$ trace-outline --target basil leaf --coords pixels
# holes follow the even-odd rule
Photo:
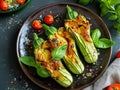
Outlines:
[[[106,38],[99,38],[101,37],[101,33],[99,29],[95,29],[92,33],[92,36],[91,36],[94,43],[97,48],[108,48],[112,46],[113,44],[114,46],[114,42],[113,41]]]
[[[78,12],[71,9],[71,7],[67,5],[66,7],[67,11],[66,18],[71,20],[74,19],[78,16]]]
[[[73,11],[74,19],[76,19],[78,15],[78,12],[77,11]]]
[[[120,3],[120,0],[108,0],[110,4],[110,5],[114,5],[114,6]]]
[[[30,66],[35,67],[36,64],[35,61],[34,57],[30,56],[21,56],[23,57],[19,57],[19,60],[24,64]]]
[[[106,15],[109,11],[108,7],[103,3],[100,4],[101,11],[100,16],[102,16]]]
[[[62,45],[64,46],[61,46],[57,48],[55,48],[52,52],[52,59],[55,60],[59,60],[63,58],[66,53],[67,47],[67,45]]]
[[[37,73],[40,77],[45,78],[49,77],[50,75],[43,66],[41,66],[40,62],[37,62],[36,60],[36,69]]]
[[[120,23],[115,23],[114,26],[114,28],[116,28],[118,33],[120,34]]]
[[[98,40],[95,44],[96,47],[99,48],[108,48],[115,44],[116,43],[106,38],[102,38]]]
[[[92,33],[92,36],[91,36],[94,43],[98,41],[101,36],[101,33],[99,29],[95,29]]]
[[[108,19],[112,21],[117,19],[117,15],[115,14],[110,14],[109,18]]]
[[[36,33],[33,33],[34,39],[33,44],[34,48],[38,48],[43,42],[44,40],[43,39],[38,37]]]
[[[120,18],[120,6],[119,4],[116,8],[116,11],[118,18],[120,20],[119,16]],[[119,22],[120,22],[120,21],[117,21]]]

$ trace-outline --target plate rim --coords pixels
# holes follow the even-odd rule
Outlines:
[[[82,8],[86,10],[95,16],[99,19],[102,24],[103,22],[106,29],[109,39],[111,39],[111,36],[108,28],[106,24],[101,17],[94,12],[88,8],[79,4],[74,3],[70,2],[57,2],[55,3],[49,4],[45,6],[39,7],[37,10],[33,11],[31,15],[29,16],[28,17],[25,21],[20,29],[19,33],[18,31],[17,44],[16,45],[17,57],[20,56],[18,50],[18,44],[19,38],[21,34],[23,25],[27,22],[29,21],[27,20],[29,20],[31,16],[33,16],[41,10],[42,10],[46,8],[58,5],[63,5],[61,4],[65,5],[69,5],[76,6]],[[72,89],[74,90],[77,90],[82,89],[93,84],[95,82],[101,77],[107,68],[110,62],[112,51],[112,47],[110,47],[109,50],[109,56],[108,61],[102,72],[91,82],[83,86],[76,89]],[[36,81],[32,80],[32,78],[29,73],[25,72],[27,71],[23,69],[24,67],[24,65],[20,62],[19,58],[18,61],[20,65],[20,66],[22,69],[22,70],[29,79],[33,82],[40,87],[44,89],[50,89],[46,87],[37,83]]]

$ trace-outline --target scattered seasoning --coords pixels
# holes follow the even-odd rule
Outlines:
[[[42,13],[39,17],[42,19],[43,18]]]
[[[79,77],[78,73],[77,75],[76,73],[76,77]]]
[[[40,31],[42,30],[37,30],[38,33],[42,32]]]
[[[87,79],[86,75],[85,77],[84,75],[83,79]]]
[[[25,40],[25,44],[28,45],[29,45],[30,41],[30,38],[29,40],[27,36],[23,39]]]
[[[7,90],[32,90],[29,85],[29,84],[25,79],[24,77],[23,79],[23,74],[22,74],[18,71],[17,73],[16,71],[12,69],[11,71],[10,69],[10,74],[8,75],[11,80],[7,83],[9,83],[9,87],[8,85]]]
[[[84,73],[80,75],[83,77],[86,75]]]
[[[16,83],[14,81],[10,81],[10,84],[13,85]]]
[[[89,73],[86,73],[87,78],[88,77],[91,77],[92,74],[88,72]]]
[[[101,65],[100,68],[103,68]]]
[[[24,83],[26,88],[29,86],[28,83],[29,82],[26,82]]]
[[[55,22],[58,22],[56,23],[60,22],[60,18],[58,17],[56,17],[55,20]]]
[[[89,69],[89,73],[92,73],[94,71],[91,69]]]
[[[17,26],[21,27],[22,23],[22,21],[18,15],[12,14],[12,16],[8,19],[7,20],[7,25],[6,25],[8,30],[10,30],[11,28],[11,31],[13,27]]]
[[[78,80],[82,78],[80,77],[78,77]]]
[[[15,90],[17,89],[13,88],[8,87],[8,90]]]

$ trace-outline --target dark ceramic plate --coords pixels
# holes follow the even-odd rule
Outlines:
[[[4,11],[0,10],[0,13],[4,14],[5,13],[10,13],[21,10],[22,9],[26,7],[32,0],[27,0],[24,4],[17,7],[12,8],[6,11]]]
[[[57,27],[63,26],[64,18],[65,20],[66,9],[66,5],[69,5],[72,9],[76,10],[80,13],[84,15],[89,20],[92,25],[91,26],[91,30],[96,29],[94,28],[98,28],[100,29],[102,33],[102,37],[106,37],[106,38],[110,39],[110,34],[105,24],[101,18],[94,13],[88,9],[84,7],[77,4],[71,3],[55,3],[39,9],[40,10],[35,11],[32,15],[31,14],[28,18],[24,23],[19,33],[17,41],[17,53],[18,57],[28,55],[33,55],[33,51],[31,54],[31,50],[33,50],[32,46],[29,44],[27,43],[31,43],[33,39],[32,33],[36,31],[32,29],[31,24],[34,19],[38,19],[43,20],[43,17],[47,14],[51,13],[54,17],[55,18],[55,22],[52,24]],[[58,90],[79,90],[88,86],[94,83],[97,79],[101,77],[101,76],[105,70],[109,63],[110,58],[111,54],[111,48],[107,48],[109,49],[98,49],[99,55],[98,61],[94,64],[87,64],[86,61],[85,63],[83,58],[82,60],[85,66],[85,70],[83,74],[79,75],[76,75],[72,74],[74,79],[74,80],[73,84],[69,87],[68,88],[64,88],[62,87],[58,84],[51,78],[44,79],[37,76],[37,75],[34,69],[26,66],[19,61],[21,67],[23,71],[29,79],[30,79],[36,84],[41,87],[45,89]],[[39,37],[40,36],[44,38],[45,38],[44,30],[41,31],[43,32],[39,33]],[[82,57],[80,53],[78,54]]]

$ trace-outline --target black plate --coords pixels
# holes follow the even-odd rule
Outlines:
[[[1,14],[10,13],[21,10],[22,9],[26,7],[32,0],[27,0],[24,4],[14,8],[8,9],[10,10],[4,11],[0,10],[0,12]]]
[[[110,36],[110,34],[105,24],[101,18],[94,13],[88,9],[84,7],[77,4],[72,3],[68,3],[62,2],[64,3],[57,3],[49,5],[45,7],[41,8],[33,13],[33,14],[28,17],[28,18],[24,23],[19,33],[17,41],[17,53],[18,57],[28,55],[32,55],[31,51],[33,48],[29,45],[27,44],[29,42],[31,43],[33,39],[32,33],[36,31],[32,29],[31,24],[34,19],[38,19],[43,20],[43,17],[48,14],[51,13],[55,18],[55,22],[52,24],[57,27],[63,26],[64,18],[65,20],[66,9],[66,5],[69,5],[72,9],[76,10],[83,15],[89,20],[92,25],[91,26],[91,30],[96,29],[94,28],[98,28],[100,29],[102,33],[102,37],[107,37],[105,38],[111,39]],[[99,55],[99,57],[97,63],[93,64],[88,64],[82,59],[83,62],[85,66],[85,70],[83,74],[79,75],[76,75],[72,74],[74,79],[74,81],[72,85],[70,87],[66,88],[61,87],[60,85],[56,83],[53,79],[49,78],[45,79],[38,77],[33,68],[30,68],[24,65],[18,60],[23,71],[26,75],[30,79],[36,84],[41,87],[45,89],[58,90],[79,90],[88,86],[94,83],[97,79],[101,77],[101,76],[105,70],[109,63],[110,58],[111,54],[111,48],[107,48],[109,49],[98,49]],[[44,31],[43,31],[38,35],[40,36],[44,38],[45,38]],[[60,19],[60,20],[58,23],[57,20]],[[81,56],[80,52],[79,55]],[[88,75],[91,74],[91,76]],[[27,43],[25,42],[27,41]]]

